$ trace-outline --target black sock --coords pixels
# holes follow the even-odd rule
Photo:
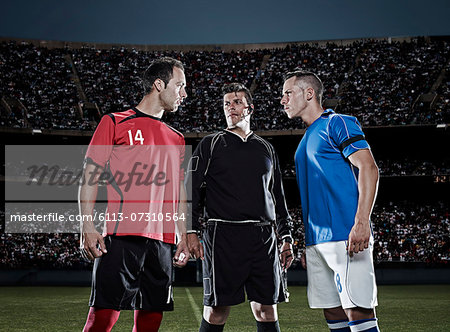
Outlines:
[[[200,327],[199,332],[222,332],[225,324],[219,325],[215,325],[208,323],[203,317],[202,320]]]
[[[257,325],[257,332],[280,332],[280,329],[278,320],[274,322],[264,322],[256,321]]]

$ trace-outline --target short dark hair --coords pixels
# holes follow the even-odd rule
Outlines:
[[[309,71],[296,70],[298,71],[289,72],[284,75],[284,81],[285,81],[295,76],[296,78],[296,82],[299,81],[303,81],[310,85],[313,89],[314,89],[317,101],[321,104],[323,95],[324,87],[322,82],[318,76],[314,73]]]
[[[153,85],[156,79],[160,79],[167,85],[173,76],[173,68],[176,67],[184,71],[184,66],[180,61],[170,57],[162,57],[152,62],[145,71],[143,75],[142,80],[145,95],[149,94],[152,91]]]
[[[253,99],[251,94],[249,90],[243,84],[239,83],[228,83],[230,84],[225,84],[222,88],[222,96],[224,96],[229,93],[245,92],[244,93],[247,101],[249,105],[253,105]]]

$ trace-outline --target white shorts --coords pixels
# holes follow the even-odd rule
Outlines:
[[[307,289],[309,306],[312,308],[332,308],[342,306],[344,309],[358,307],[370,309],[377,306],[377,289],[374,270],[373,259],[373,238],[371,238],[369,244],[369,248],[350,257],[347,252],[346,247],[347,241],[328,242],[306,247],[306,252],[308,285]]]

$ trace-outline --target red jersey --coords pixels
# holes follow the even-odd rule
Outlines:
[[[169,243],[175,243],[175,222],[182,216],[178,216],[179,190],[184,177],[182,165],[184,159],[185,143],[183,135],[164,123],[160,119],[141,112],[135,108],[129,110],[105,115],[101,120],[91,140],[86,156],[86,161],[98,165],[106,170],[100,179],[107,182],[107,190],[108,200],[107,211],[104,215],[104,234],[125,235],[137,235],[147,237]]]

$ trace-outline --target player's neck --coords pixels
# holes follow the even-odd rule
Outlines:
[[[315,105],[309,109],[301,115],[302,120],[307,126],[308,127],[318,119],[322,115],[323,111],[323,110],[319,105]]]
[[[164,110],[158,101],[151,97],[151,95],[146,95],[136,107],[139,111],[146,114],[161,119],[164,113]]]
[[[229,127],[226,129],[240,136],[245,139],[251,132],[250,127],[249,125],[241,126],[235,125],[237,126]]]

